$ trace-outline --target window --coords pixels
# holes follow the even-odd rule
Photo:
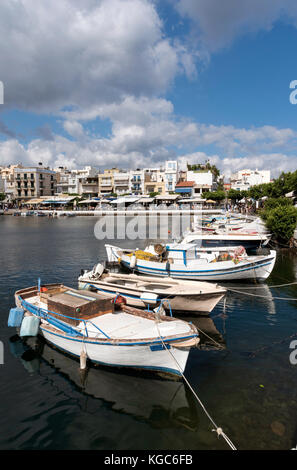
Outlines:
[[[27,174],[25,172],[24,177],[24,179],[27,180]]]
[[[28,190],[26,190],[24,192],[26,198],[28,195]]]
[[[31,180],[34,179],[34,174],[30,173],[32,174],[30,176]]]

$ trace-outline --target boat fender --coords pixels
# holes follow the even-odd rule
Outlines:
[[[166,265],[166,267],[165,268],[168,273],[170,272],[170,264],[169,260],[167,260]]]
[[[24,310],[21,308],[12,308],[9,313],[8,324],[9,327],[20,327],[23,319],[24,314]]]
[[[126,298],[118,294],[113,300],[113,302],[115,306],[115,310],[120,309],[122,305],[126,305],[127,303]]]
[[[142,294],[141,292],[140,298],[146,306],[147,305],[153,305],[157,304],[158,300],[158,295],[151,292],[143,292]]]
[[[133,254],[130,260],[130,268],[134,269],[133,268],[137,265],[136,264],[137,259],[135,254]]]
[[[95,265],[92,271],[92,273],[93,277],[98,278],[100,278],[102,275],[104,270],[104,266],[100,263],[97,263],[99,264]]]
[[[82,349],[80,356],[80,368],[81,370],[85,370],[86,369],[87,355],[85,351],[83,350]]]
[[[39,328],[40,321],[39,318],[32,315],[28,316],[24,316],[23,320],[22,321],[20,332],[20,336],[22,337],[27,336],[37,336]]]

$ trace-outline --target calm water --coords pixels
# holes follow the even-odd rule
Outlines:
[[[6,326],[9,309],[14,306],[14,290],[35,284],[39,275],[43,282],[62,282],[74,287],[81,268],[91,268],[96,262],[106,259],[104,242],[94,238],[94,226],[96,219],[90,217],[57,219],[1,216],[0,221],[1,246],[0,297],[0,339],[4,344],[4,365],[0,365],[1,380],[0,391],[0,449],[26,449],[161,450],[228,449],[227,444],[211,432],[212,426],[183,382],[158,379],[155,375],[123,373],[105,368],[91,368],[85,378],[80,375],[78,362],[44,344],[23,343],[16,335],[15,330]],[[297,298],[297,285],[277,288],[270,286],[297,281],[297,257],[287,253],[279,253],[275,269],[264,288],[256,288],[245,291],[263,296],[255,297],[230,292],[225,301],[220,302],[208,318],[189,318],[209,336],[201,335],[202,347],[191,350],[185,374],[218,426],[222,427],[238,449],[289,449],[297,443],[297,411],[296,406],[297,366],[291,365],[289,359],[291,341],[297,338],[297,301],[274,300],[273,297]],[[120,241],[121,246],[144,247],[145,241]],[[239,290],[248,284],[228,285]],[[32,354],[31,346],[38,347],[39,354]]]

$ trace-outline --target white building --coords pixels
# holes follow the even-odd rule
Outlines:
[[[130,173],[126,171],[121,171],[117,172],[114,172],[113,177],[113,190],[117,195],[121,195],[129,193],[130,181]]]
[[[89,196],[98,194],[98,180],[98,176],[99,170],[90,166],[86,166],[85,168],[81,169],[68,170],[67,168],[61,167],[55,169],[58,176],[57,191],[58,194],[77,194],[82,195],[84,194]]]
[[[172,160],[170,161],[166,161],[165,164],[165,171],[164,175],[165,183],[165,192],[167,193],[174,192],[175,190],[175,186],[178,180],[178,164],[176,160]]]
[[[231,176],[231,188],[237,190],[247,190],[253,186],[270,182],[270,170],[255,170],[245,169],[239,171]]]
[[[213,175],[211,171],[201,170],[197,170],[193,171],[188,169],[187,174],[187,181],[190,182],[194,182],[193,191],[193,195],[201,195],[203,192],[215,190],[216,189]]]
[[[129,192],[133,194],[138,195],[144,194],[145,173],[144,169],[138,169],[136,170],[131,170],[129,176]]]

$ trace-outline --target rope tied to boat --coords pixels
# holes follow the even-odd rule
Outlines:
[[[167,346],[164,342],[159,329],[158,323],[159,322],[155,321],[159,336],[163,346],[168,352],[172,357],[178,368],[183,378],[196,399],[207,416],[215,428],[211,430],[217,433],[218,437],[221,436],[223,437],[232,450],[237,450],[236,448],[229,437],[225,434],[222,428],[217,426],[215,422],[198,396],[185,376],[181,367],[174,355],[167,347]]]

